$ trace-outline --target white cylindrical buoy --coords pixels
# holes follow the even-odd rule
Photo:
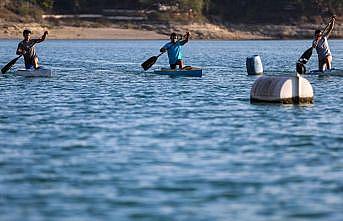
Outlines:
[[[313,103],[313,90],[312,86],[308,80],[298,75],[296,76],[264,76],[256,79],[251,89],[251,102],[273,102],[289,104],[304,104]]]
[[[247,57],[246,62],[246,66],[248,75],[256,75],[263,74],[263,67],[262,62],[260,56],[256,55],[254,55],[250,57]]]

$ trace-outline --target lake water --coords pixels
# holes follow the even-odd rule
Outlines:
[[[53,69],[55,76],[51,78],[23,78],[10,73],[0,77],[0,220],[162,220],[196,221],[223,220],[310,220],[341,221],[343,217],[343,77],[308,76],[315,92],[314,105],[250,104],[250,89],[256,77],[246,75],[245,57],[255,54],[260,55],[267,74],[294,74],[296,60],[311,44],[311,40],[297,41],[190,41],[184,48],[186,65],[201,66],[205,75],[201,78],[175,78],[153,75],[152,70],[167,66],[167,58],[164,54],[148,72],[141,71],[140,64],[148,58],[159,53],[159,48],[167,41],[57,41],[49,40],[36,47],[42,65]],[[1,67],[15,57],[15,51],[18,41],[0,40],[0,61]],[[330,40],[335,68],[343,68],[343,40]],[[310,68],[316,69],[317,60],[315,52],[310,61]],[[21,59],[14,69],[24,67]]]

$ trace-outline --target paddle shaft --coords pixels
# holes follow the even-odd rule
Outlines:
[[[165,53],[166,52],[161,52],[160,54],[156,56],[157,58],[161,56],[161,55]]]
[[[331,18],[329,22],[325,27],[322,32],[323,33],[327,30],[331,23],[332,23],[333,19]]]
[[[159,55],[155,56],[152,57],[147,60],[143,63],[141,65],[145,71],[147,70],[154,65],[158,58],[159,57],[165,52],[161,52]]]

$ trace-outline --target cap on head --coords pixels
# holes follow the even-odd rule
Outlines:
[[[31,34],[33,32],[31,30],[27,29],[26,28],[23,32],[23,35]]]

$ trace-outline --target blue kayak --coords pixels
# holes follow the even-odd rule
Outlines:
[[[156,74],[163,75],[167,75],[173,77],[183,76],[184,77],[202,77],[202,69],[200,68],[192,67],[188,66],[182,69],[166,69],[162,68],[161,70],[155,70],[154,73]]]

